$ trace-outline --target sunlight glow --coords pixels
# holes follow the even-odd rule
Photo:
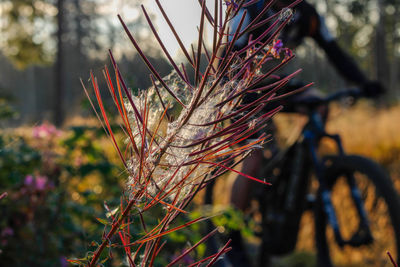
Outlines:
[[[201,8],[198,0],[160,0],[161,4],[182,40],[185,46],[188,47],[197,39],[198,35],[197,27],[200,22]],[[167,49],[173,57],[180,57],[179,48],[178,44],[172,34],[168,25],[164,20],[154,0],[141,1],[146,10],[153,18],[153,22],[157,29],[159,34]],[[139,16],[144,17],[139,5],[135,6],[129,5],[127,1],[117,0],[113,2],[113,9],[115,10],[115,14],[121,14],[123,18],[127,20],[127,22],[131,21]],[[210,11],[213,12],[213,1],[209,1],[207,5]],[[209,26],[206,35],[207,36],[211,36],[210,32],[211,30]]]

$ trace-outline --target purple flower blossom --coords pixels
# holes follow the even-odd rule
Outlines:
[[[34,181],[34,177],[31,175],[27,175],[25,178],[24,183],[26,186],[30,186],[32,185]]]
[[[283,47],[283,44],[281,40],[279,39],[275,42],[274,47],[274,49],[279,50]]]
[[[236,2],[236,0],[225,0],[225,3],[227,7],[231,6],[232,4],[232,7],[236,10],[239,6]]]
[[[273,45],[271,49],[271,53],[275,58],[279,58],[279,56],[282,50],[283,46],[283,44],[281,40],[280,39],[273,41]]]
[[[288,58],[292,56],[293,55],[292,51],[288,48],[286,48],[284,49],[285,53],[285,57]]]
[[[63,256],[61,256],[59,260],[60,260],[60,266],[63,267],[67,267],[68,266],[68,262],[66,258]]]
[[[46,176],[39,176],[35,177],[31,175],[27,175],[25,178],[24,182],[25,186],[30,187],[34,190],[42,191],[46,189],[47,187],[51,187],[51,184],[48,183],[48,177]]]

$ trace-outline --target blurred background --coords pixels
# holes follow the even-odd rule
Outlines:
[[[1,67],[0,74],[0,97],[17,110],[19,114],[9,122],[15,126],[25,123],[33,123],[46,119],[59,125],[72,116],[85,114],[82,108],[83,95],[79,79],[87,80],[89,69],[100,70],[104,64],[108,64],[107,50],[111,49],[124,69],[129,81],[130,86],[144,88],[148,85],[147,70],[134,52],[116,19],[116,14],[120,13],[142,44],[147,53],[152,57],[160,72],[164,74],[169,73],[170,68],[158,49],[140,12],[138,1],[121,0],[111,1],[85,1],[81,0],[61,1],[50,0],[46,1],[23,0],[8,1],[2,0],[0,6],[0,27],[1,31],[0,46]],[[381,81],[390,90],[386,98],[395,101],[400,94],[396,87],[398,80],[400,50],[398,2],[393,0],[369,0],[362,1],[340,0],[327,0],[325,1],[312,1],[323,16],[332,33],[337,37],[341,46],[350,53],[368,75]],[[304,69],[303,80],[315,81],[318,87],[324,90],[335,89],[345,85],[327,63],[323,54],[315,45],[312,40],[307,40],[303,46],[296,50],[297,59],[291,67],[296,68],[300,66]],[[195,28],[198,23],[199,9],[197,2],[174,0],[165,5],[167,11],[187,45],[196,37]],[[153,1],[144,1],[161,33],[168,47],[177,58],[182,58],[176,51],[177,45],[168,38],[170,33],[159,17]],[[186,12],[176,13],[184,8]]]
[[[138,0],[0,0],[0,193],[8,191],[8,197],[0,201],[0,262],[23,266],[28,262],[33,266],[66,266],[66,258],[81,256],[93,245],[92,240],[99,240],[104,227],[96,217],[104,217],[104,199],[110,206],[118,205],[120,193],[124,187],[125,179],[122,167],[102,129],[94,117],[80,83],[81,78],[86,85],[91,69],[97,74],[105,99],[108,93],[101,72],[105,64],[109,64],[108,49],[112,50],[131,89],[149,87],[148,72],[126,37],[115,15],[120,13],[154,65],[163,76],[171,72],[171,67],[157,46],[141,13]],[[386,166],[400,191],[400,107],[398,103],[400,96],[400,2],[393,0],[310,0],[324,17],[329,28],[340,44],[355,60],[370,78],[379,80],[387,89],[387,94],[377,102],[362,101],[351,108],[333,107],[332,118],[328,125],[331,131],[342,133],[347,151],[371,157]],[[320,90],[327,92],[346,87],[346,83],[328,63],[323,53],[311,39],[295,50],[296,57],[289,68],[303,68],[301,79],[307,82],[314,81]],[[161,0],[187,46],[195,37],[200,7],[196,0]],[[170,35],[155,8],[154,1],[141,1],[147,7],[162,36]],[[279,124],[283,139],[290,139],[290,133],[300,120],[283,118]],[[218,202],[225,205],[229,196],[229,187],[233,177],[222,179],[223,196]],[[179,62],[184,58],[177,50],[177,45],[164,37],[168,48]],[[307,222],[303,230],[306,242],[300,243],[299,248],[307,250]],[[172,235],[171,239],[179,246],[186,238]],[[112,264],[118,265],[121,259],[115,256]],[[115,131],[119,129],[115,121]]]

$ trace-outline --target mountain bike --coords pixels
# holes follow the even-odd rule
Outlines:
[[[320,111],[320,107],[326,106],[331,102],[348,97],[357,98],[362,96],[359,89],[338,91],[324,98],[312,97],[291,104],[296,108],[300,108],[308,117],[308,121],[305,125],[297,141],[287,149],[279,151],[276,156],[264,163],[261,169],[261,177],[271,177],[272,187],[263,187],[257,198],[259,210],[262,217],[260,238],[261,242],[258,266],[267,266],[271,256],[289,253],[295,249],[302,215],[307,210],[313,210],[315,226],[315,245],[317,252],[317,265],[325,267],[334,266],[393,266],[387,254],[389,251],[398,264],[400,255],[400,201],[391,179],[382,167],[370,159],[360,156],[346,154],[339,135],[326,133],[324,116]],[[317,152],[321,139],[330,139],[336,144],[337,154],[322,156]],[[208,186],[206,194],[206,202],[211,202],[212,186]]]

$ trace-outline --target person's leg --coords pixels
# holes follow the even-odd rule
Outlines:
[[[231,192],[231,198],[230,200],[232,205],[242,211],[245,211],[249,204],[250,200],[250,194],[252,186],[255,182],[245,177],[239,175],[236,179],[233,185]],[[242,164],[242,168],[241,172],[250,176],[257,177],[258,172],[263,160],[263,152],[261,149],[257,149],[249,156],[244,160]]]
[[[241,176],[239,175],[234,182],[231,192],[231,197],[230,202],[234,207],[243,212],[249,208],[252,197],[251,193],[255,193],[257,186],[263,186],[263,185],[246,177]],[[261,175],[260,170],[264,161],[264,156],[268,160],[276,155],[278,151],[278,144],[274,138],[267,143],[263,149],[258,149],[253,151],[252,154],[243,161],[241,172],[247,175],[257,178]],[[232,241],[231,245],[232,251],[228,255],[229,260],[231,261],[233,266],[251,266],[247,256],[245,246],[239,230],[231,232],[229,236]],[[264,132],[275,134],[276,130],[274,123],[270,122]],[[265,261],[265,266],[268,266],[268,256]]]
[[[257,183],[247,178],[239,175],[236,179],[233,185],[231,192],[231,203],[234,207],[243,212],[248,208],[251,197],[252,186]],[[229,237],[232,240],[231,245],[232,249],[227,255],[230,261],[234,267],[251,266],[248,258],[246,254],[246,249],[241,236],[240,230],[234,230],[230,232]],[[263,152],[260,148],[260,150],[256,150],[248,157],[243,161],[242,166],[241,172],[251,176],[256,177],[259,169],[262,162],[263,156]]]

